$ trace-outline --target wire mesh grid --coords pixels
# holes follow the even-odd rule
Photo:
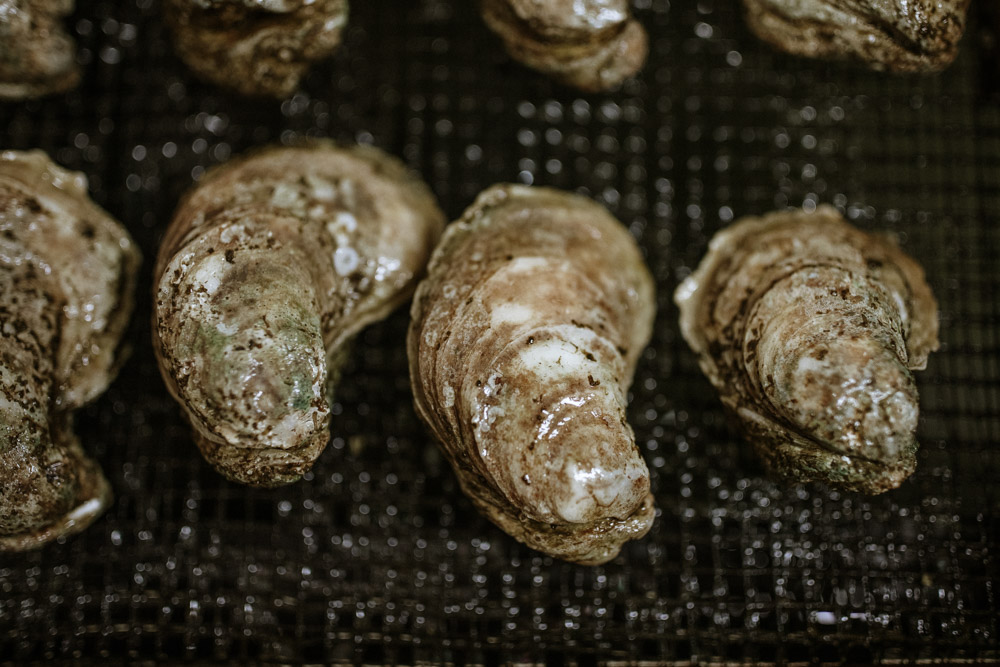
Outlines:
[[[750,36],[733,0],[638,0],[635,11],[652,35],[650,61],[640,76],[613,94],[579,95],[511,62],[478,19],[474,3],[421,0],[355,1],[344,45],[333,59],[314,68],[298,94],[282,103],[237,98],[194,80],[177,60],[152,0],[78,2],[72,21],[86,75],[80,89],[56,98],[0,106],[0,147],[45,149],[60,163],[88,174],[94,198],[128,226],[147,256],[131,338],[134,353],[109,391],[76,419],[83,444],[102,464],[117,494],[110,512],[80,536],[0,560],[0,663],[123,657],[131,660],[386,663],[821,662],[1000,661],[996,557],[1000,536],[996,479],[1000,462],[1000,271],[1000,60],[978,4],[957,63],[941,76],[897,77],[777,54]],[[253,146],[307,135],[380,145],[421,172],[453,219],[484,188],[500,180],[544,184],[586,193],[608,206],[639,238],[658,283],[660,317],[633,384],[630,418],[650,469],[659,512],[651,533],[606,566],[585,568],[554,561],[518,545],[475,512],[412,411],[403,343],[406,309],[361,334],[334,404],[333,441],[312,472],[295,485],[267,492],[226,483],[202,461],[155,368],[149,337],[151,260],[178,198],[207,168]],[[831,202],[862,228],[892,231],[924,266],[940,302],[943,346],[917,380],[923,397],[918,471],[900,490],[874,498],[834,491],[820,485],[781,487],[773,483],[723,418],[720,404],[679,335],[671,291],[696,265],[713,233],[740,215]]]

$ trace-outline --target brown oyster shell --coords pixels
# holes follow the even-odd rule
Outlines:
[[[348,20],[348,1],[341,0],[164,0],[165,17],[174,34],[178,56],[198,75],[208,81],[244,94],[285,98],[296,90],[302,77],[313,63],[326,58],[335,51],[341,41],[341,33]]]
[[[0,319],[0,414],[0,551],[30,549],[87,527],[111,502],[111,490],[97,463],[85,454],[72,429],[72,412],[105,391],[121,361],[119,345],[130,315],[139,253],[125,229],[87,197],[85,177],[57,166],[41,151],[24,152],[0,151],[0,287],[3,315]]]
[[[937,71],[946,68],[956,57],[960,40],[964,31],[969,0],[743,0],[748,24],[757,35],[777,48],[796,55],[817,58],[857,60],[874,69],[901,72]]]
[[[586,198],[546,188],[499,184],[483,192],[458,221],[449,226],[415,295],[407,344],[416,409],[440,442],[467,496],[489,519],[518,540],[549,555],[581,564],[599,564],[614,558],[624,542],[641,537],[649,530],[655,513],[648,472],[625,417],[626,395],[639,355],[649,339],[655,312],[654,284],[631,235],[606,210]]]
[[[14,100],[37,97],[65,91],[79,84],[80,70],[76,62],[76,45],[63,29],[62,19],[73,11],[74,0],[0,0],[0,100]]]
[[[646,31],[631,15],[628,0],[482,0],[482,13],[487,26],[501,38],[508,52],[515,60],[542,72],[567,85],[592,92],[614,89],[642,68],[648,54],[648,37]]]
[[[210,172],[182,202],[166,234],[156,263],[154,345],[163,377],[196,431],[196,442],[207,460],[229,479],[260,486],[276,486],[294,481],[310,468],[329,441],[329,397],[348,341],[366,325],[381,319],[410,296],[445,222],[429,189],[389,155],[370,147],[341,148],[327,141],[295,147],[271,147],[234,160]]]
[[[813,213],[790,211],[742,219],[716,235],[698,269],[679,286],[674,297],[680,309],[681,331],[728,410],[772,472],[791,482],[821,481],[845,489],[876,494],[899,486],[916,469],[918,396],[911,370],[924,369],[929,353],[938,347],[937,305],[920,267],[888,238],[867,234],[848,224],[833,207],[821,206]]]

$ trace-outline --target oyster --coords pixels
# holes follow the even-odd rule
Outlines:
[[[119,343],[130,316],[139,252],[123,227],[87,198],[85,177],[54,165],[43,152],[0,151],[0,326],[0,534],[0,551],[33,548],[55,538],[82,530],[106,509],[111,499],[111,490],[97,463],[85,454],[72,430],[72,412],[105,391],[120,364]]]
[[[642,537],[651,526],[655,512],[648,471],[626,420],[626,395],[639,355],[650,338],[655,309],[653,281],[629,232],[603,208],[588,199],[551,189],[499,184],[483,192],[457,223],[448,227],[414,299],[408,345],[411,378],[417,411],[438,439],[466,494],[491,521],[528,546],[559,558],[583,564],[599,564],[614,558],[625,541]]]
[[[841,488],[876,494],[897,487],[916,469],[918,394],[911,371],[925,368],[929,353],[938,347],[937,305],[920,267],[889,239],[871,235],[850,226],[833,207],[822,206],[813,213],[794,211],[741,220],[716,235],[698,269],[680,285],[675,294],[683,337],[697,354],[702,369],[719,392],[723,403],[771,470],[789,481],[822,481]]]
[[[644,65],[648,52],[648,36],[643,27],[631,16],[628,0],[482,0],[482,13],[486,23],[502,40],[508,52],[515,60],[540,71],[565,84],[593,92],[614,88],[633,75]]]
[[[954,60],[964,29],[969,0],[744,0],[745,12],[749,26],[760,38],[789,53],[808,57],[859,60],[874,69],[901,72],[942,70]]]
[[[348,0],[164,0],[166,19],[173,31],[179,56],[196,74],[209,81],[247,95],[263,95],[282,98],[293,93],[310,65],[329,56],[340,45],[342,31],[348,20]]]
[[[73,11],[74,0],[0,0],[0,100],[30,98],[65,91],[79,83],[80,71],[75,61],[76,51],[75,44],[62,28],[62,19]]]
[[[196,432],[196,442],[207,460],[229,479],[260,486],[275,486],[295,481],[310,467],[329,441],[329,390],[345,357],[346,342],[368,324],[381,319],[410,296],[445,222],[429,190],[397,161],[373,147],[340,148],[326,141],[297,147],[271,147],[216,168],[183,200],[164,238],[156,266],[154,344],[162,374],[172,395],[180,402]]]

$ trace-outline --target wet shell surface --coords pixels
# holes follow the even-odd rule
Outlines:
[[[0,100],[13,100],[36,97],[64,91],[78,84],[81,72],[76,62],[76,46],[62,27],[63,19],[73,11],[74,0],[0,0]]]
[[[844,59],[859,61],[874,69],[901,72],[935,71],[947,67],[957,55],[959,43],[964,31],[969,0],[743,0],[749,26],[760,38],[789,53],[813,58]]]
[[[699,267],[676,291],[682,333],[730,413],[772,471],[790,482],[821,481],[841,488],[875,494],[898,487],[916,468],[918,393],[911,371],[925,368],[928,356],[938,345],[937,305],[920,267],[888,238],[865,233],[848,224],[833,207],[822,206],[813,213],[791,211],[740,220],[716,235]]]
[[[139,253],[125,229],[88,198],[86,178],[55,165],[43,152],[0,151],[0,360],[0,551],[26,550],[85,528],[105,510],[111,500],[111,490],[97,463],[85,454],[72,429],[72,412],[104,392],[121,362],[119,343],[130,316]]]
[[[592,200],[551,189],[499,184],[483,192],[462,217],[448,228],[414,299],[408,345],[411,378],[417,411],[440,442],[466,494],[487,517],[512,536],[531,547],[563,560],[596,565],[614,558],[624,542],[643,536],[650,529],[655,511],[647,469],[626,419],[626,394],[638,358],[650,337],[655,308],[653,281],[628,230]]]
[[[395,159],[372,147],[340,148],[326,141],[295,147],[271,147],[230,162],[210,172],[182,202],[166,234],[156,267],[154,342],[162,374],[172,395],[180,402],[196,432],[196,442],[207,460],[229,479],[260,486],[274,486],[294,481],[310,468],[329,440],[329,395],[350,338],[367,325],[382,318],[411,295],[445,222],[429,189]]]
[[[173,32],[178,55],[198,75],[208,81],[244,94],[285,98],[296,90],[301,79],[312,64],[331,55],[341,43],[341,34],[348,21],[348,0],[164,0],[165,17]]]
[[[540,71],[567,85],[592,92],[614,89],[642,68],[648,54],[648,37],[646,31],[630,14],[629,0],[483,0],[481,6],[484,19],[489,28],[501,38],[509,54],[523,64]]]

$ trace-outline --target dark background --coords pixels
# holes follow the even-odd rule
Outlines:
[[[940,76],[895,76],[779,55],[748,33],[735,0],[638,0],[636,14],[651,32],[651,57],[641,75],[614,94],[582,95],[510,62],[467,0],[355,0],[343,48],[304,79],[301,93],[283,102],[237,98],[193,79],[177,59],[152,0],[82,0],[71,22],[86,69],[82,87],[66,95],[0,107],[0,148],[43,148],[62,164],[87,173],[94,198],[128,227],[146,254],[129,360],[109,392],[77,416],[81,440],[103,465],[117,496],[109,512],[84,533],[32,553],[0,556],[0,662],[104,657],[171,660],[336,661],[360,663],[652,660],[699,661],[914,661],[935,658],[1000,659],[997,580],[1000,413],[1000,62],[977,3],[957,63]],[[557,562],[522,547],[475,512],[413,413],[404,353],[405,309],[361,334],[339,390],[332,444],[303,482],[268,492],[227,483],[202,461],[156,370],[149,340],[151,262],[178,198],[205,169],[251,147],[305,135],[374,144],[398,155],[424,175],[451,219],[495,181],[531,182],[578,190],[606,204],[638,237],[659,285],[657,332],[638,369],[629,415],[650,470],[660,514],[651,532],[606,566],[587,568]],[[941,305],[942,348],[918,377],[922,398],[919,469],[900,489],[874,498],[820,487],[774,485],[723,418],[719,403],[679,334],[671,292],[699,261],[712,234],[735,217],[825,201],[866,230],[892,230],[924,267]]]

